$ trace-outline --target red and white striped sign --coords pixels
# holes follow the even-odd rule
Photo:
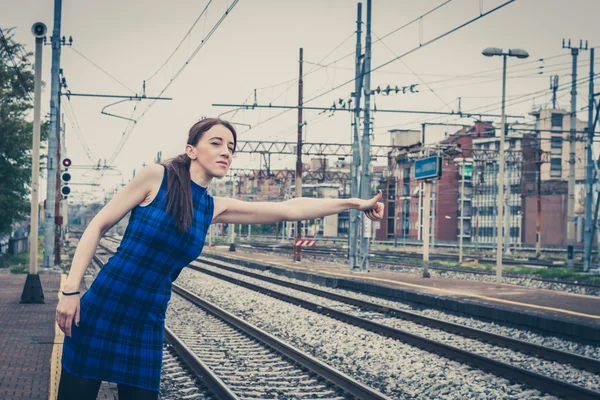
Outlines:
[[[298,247],[315,246],[316,242],[315,240],[309,240],[297,239],[294,244],[297,248]]]

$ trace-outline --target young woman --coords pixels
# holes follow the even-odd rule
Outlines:
[[[191,127],[184,153],[162,164],[148,166],[133,178],[91,221],[78,244],[56,313],[57,323],[65,334],[58,399],[95,399],[102,381],[117,382],[120,400],[158,399],[163,348],[165,311],[171,295],[171,285],[185,266],[200,255],[210,223],[233,223],[252,224],[315,219],[350,209],[363,210],[368,218],[379,221],[383,216],[383,204],[379,203],[381,192],[370,200],[298,198],[282,202],[246,202],[228,198],[211,197],[206,190],[212,179],[224,177],[230,167],[236,146],[236,132],[228,122],[208,117]],[[87,292],[80,299],[79,290],[81,280],[102,236],[131,210],[131,215],[126,231],[117,251],[100,272]]]

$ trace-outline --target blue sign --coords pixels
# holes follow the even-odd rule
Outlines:
[[[415,160],[414,177],[416,180],[420,180],[436,178],[440,178],[442,174],[442,161],[441,157],[437,156],[432,156],[421,159]]]

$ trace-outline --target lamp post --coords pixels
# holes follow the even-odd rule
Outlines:
[[[497,208],[498,208],[497,217],[497,237],[496,268],[497,287],[501,287],[502,275],[502,253],[503,233],[502,229],[503,225],[504,199],[504,173],[505,153],[504,144],[506,119],[505,110],[506,84],[506,73],[507,57],[515,57],[523,59],[530,56],[525,50],[517,49],[510,49],[506,52],[499,48],[490,47],[483,50],[482,54],[487,57],[498,56],[503,56],[502,100],[501,111],[501,126],[500,133],[499,156],[498,187]]]

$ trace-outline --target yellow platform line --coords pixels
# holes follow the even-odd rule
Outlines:
[[[571,315],[595,319],[600,319],[599,315],[593,315],[562,309],[507,300],[486,296],[462,292],[416,284],[382,278],[360,276],[361,279],[383,282],[418,288],[423,289],[427,289],[454,295],[457,294],[500,303],[515,305],[537,309],[558,312]],[[344,274],[325,270],[314,269],[314,271],[330,275],[357,279],[357,275]],[[557,292],[546,289],[538,289],[566,296],[593,298],[593,299],[600,300],[597,296],[593,296],[569,293]],[[307,268],[301,267],[289,266],[266,261],[261,261],[275,266],[294,269]],[[237,258],[249,261],[257,262],[258,260],[237,255],[231,255],[232,258]],[[513,286],[519,288],[523,288],[523,286],[511,284],[503,284],[503,286]]]
[[[55,320],[55,336],[52,351],[50,373],[49,400],[56,400],[58,393],[58,386],[60,381],[61,367],[61,363],[60,363],[62,352],[62,348],[64,339],[64,335]],[[60,288],[59,289],[58,296],[59,302],[62,297],[62,293],[67,276],[66,274],[61,274]]]

